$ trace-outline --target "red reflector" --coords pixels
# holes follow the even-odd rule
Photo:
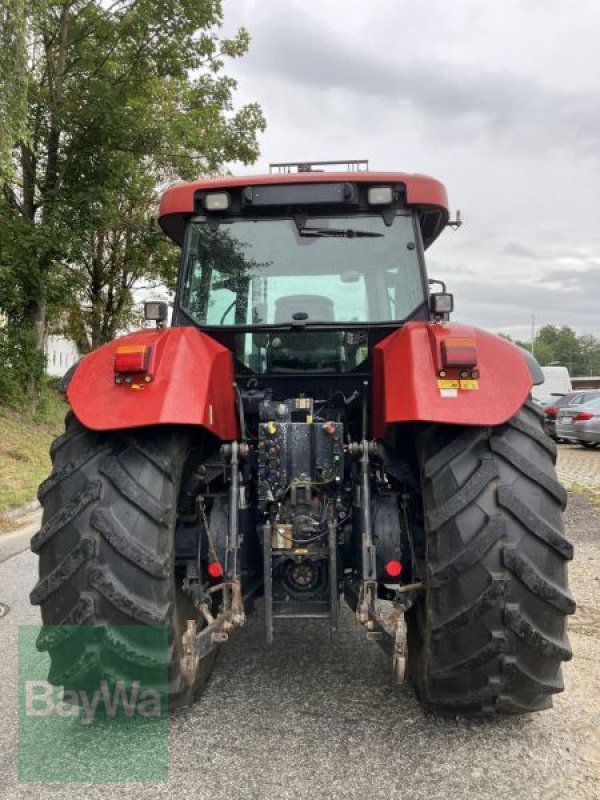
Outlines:
[[[220,563],[215,561],[208,564],[208,568],[207,568],[209,576],[213,578],[220,578],[223,574],[223,568]]]
[[[578,421],[587,421],[593,419],[593,414],[589,412],[579,412],[573,417],[573,421],[577,422]]]
[[[477,350],[474,340],[463,338],[449,338],[442,341],[441,346],[442,359],[444,367],[473,368],[477,363]]]
[[[402,570],[402,566],[401,562],[394,560],[390,560],[392,561],[387,562],[385,566],[385,570],[390,577],[397,577],[401,574]]]
[[[146,372],[148,368],[149,364],[151,348],[146,345],[129,345],[125,346],[117,347],[115,352],[114,369],[114,373],[125,373]]]
[[[558,408],[550,406],[552,407],[548,407],[544,410],[545,416],[551,419],[555,419],[557,415],[557,409]]]

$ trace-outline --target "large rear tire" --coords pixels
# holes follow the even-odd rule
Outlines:
[[[178,496],[183,468],[191,446],[190,434],[183,430],[165,427],[122,432],[97,433],[82,427],[71,413],[67,416],[66,432],[51,445],[53,472],[38,490],[43,509],[42,529],[32,538],[31,549],[39,555],[39,580],[31,593],[31,603],[40,605],[44,626],[38,640],[38,649],[49,652],[51,663],[49,682],[79,691],[104,680],[112,684],[119,679],[136,679],[136,672],[168,674],[168,687],[160,687],[168,694],[170,707],[190,703],[207,682],[214,664],[215,651],[200,664],[192,686],[184,681],[180,670],[181,640],[187,619],[198,619],[191,598],[181,590],[182,577],[174,569],[174,543]],[[168,650],[149,651],[148,642],[139,626],[167,626]],[[89,635],[77,637],[77,626],[98,625],[93,643]],[[114,673],[116,663],[122,674]]]
[[[561,662],[572,657],[566,633],[566,615],[574,613],[575,604],[567,586],[566,561],[572,558],[572,546],[563,535],[561,517],[567,497],[555,474],[556,447],[542,430],[542,418],[535,406],[529,403],[507,424],[492,428],[433,425],[421,433],[418,443],[425,517],[426,553],[426,590],[409,612],[409,673],[423,704],[456,714],[521,713],[546,709],[552,706],[552,694],[563,690]]]

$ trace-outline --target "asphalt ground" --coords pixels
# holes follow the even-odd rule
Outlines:
[[[29,542],[31,537],[40,527],[42,511],[41,510],[23,517],[19,522],[18,527],[14,531],[6,533],[0,533],[0,565],[5,561],[22,552],[29,549]]]
[[[36,579],[36,558],[27,551],[12,555],[0,565],[0,600],[11,609],[0,621],[0,798],[135,798],[178,797],[227,800],[292,800],[410,798],[414,800],[505,798],[600,798],[600,514],[595,506],[583,497],[571,496],[565,520],[569,537],[574,541],[576,552],[570,580],[579,608],[569,627],[575,658],[564,667],[566,691],[555,697],[555,708],[539,714],[486,721],[466,721],[422,712],[410,685],[396,687],[391,683],[389,662],[375,643],[368,642],[349,612],[343,613],[340,633],[332,640],[319,622],[280,623],[271,649],[264,644],[259,605],[249,624],[222,647],[214,675],[203,697],[191,709],[173,714],[169,721],[169,777],[162,783],[23,783],[17,777],[17,626],[39,622],[38,609],[29,605],[28,594]],[[131,739],[118,749],[118,759],[144,752],[144,742]],[[26,546],[26,537],[13,538],[12,549]]]

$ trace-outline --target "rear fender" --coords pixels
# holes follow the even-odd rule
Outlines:
[[[225,441],[239,437],[232,359],[230,351],[193,327],[177,327],[164,330],[143,330],[117,339],[86,356],[78,365],[67,388],[67,397],[75,415],[83,425],[93,430],[114,430],[162,424],[201,426]],[[147,381],[144,375],[133,376],[129,382],[115,383],[114,363],[116,349],[124,345],[148,345],[151,349]]]
[[[533,383],[532,372],[520,348],[494,334],[472,327],[454,323],[440,324],[419,321],[408,323],[375,346],[373,354],[373,438],[383,438],[387,425],[399,422],[432,422],[462,425],[492,426],[502,424],[516,414],[528,397]],[[471,339],[476,345],[478,378],[473,381],[469,370],[469,381],[454,380],[450,389],[448,378],[459,378],[458,370],[442,377],[442,343],[446,338]]]

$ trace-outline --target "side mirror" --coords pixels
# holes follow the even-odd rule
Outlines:
[[[453,294],[446,292],[442,292],[438,293],[434,293],[430,295],[430,310],[437,321],[448,321],[450,314],[454,309],[454,305]]]
[[[144,304],[144,317],[146,321],[155,321],[158,328],[162,328],[168,316],[168,307],[167,303],[160,301],[146,301]]]

